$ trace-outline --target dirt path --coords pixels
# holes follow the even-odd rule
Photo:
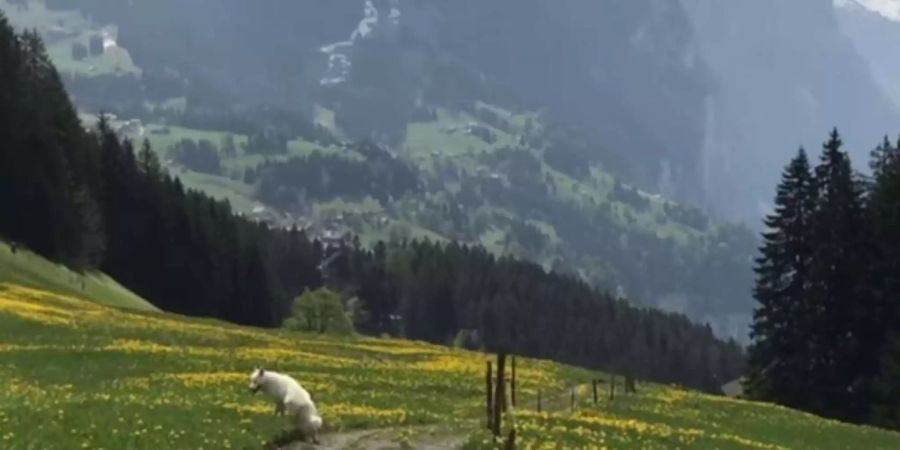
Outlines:
[[[295,443],[282,447],[282,450],[395,450],[399,449],[412,450],[456,450],[461,448],[468,434],[460,430],[450,430],[437,427],[416,427],[414,428],[404,428],[351,431],[326,434],[320,437],[321,443],[317,445],[301,443]]]

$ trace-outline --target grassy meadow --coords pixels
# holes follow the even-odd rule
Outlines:
[[[355,430],[380,430],[391,435],[387,448],[403,448],[418,429],[452,435],[467,449],[483,449],[494,445],[484,428],[483,373],[487,355],[407,341],[365,338],[335,338],[240,327],[221,322],[148,311],[144,302],[123,289],[108,278],[90,275],[97,284],[83,292],[67,285],[71,273],[22,250],[12,256],[5,245],[0,257],[0,378],[0,448],[7,450],[44,449],[257,449],[287,427],[283,418],[273,416],[273,406],[261,396],[251,396],[247,387],[249,372],[257,365],[291,374],[312,392],[325,421],[324,448],[368,448],[365,434],[353,447],[336,444]],[[518,359],[518,407],[513,409],[506,423],[515,423],[521,449],[862,449],[900,449],[900,434],[838,423],[775,406],[710,396],[674,387],[639,383],[637,395],[618,394],[613,402],[607,398],[608,384],[600,384],[600,401],[595,406],[586,381],[601,374],[544,361]],[[570,408],[570,389],[577,391],[575,411]],[[542,392],[542,412],[535,411],[538,389]]]
[[[397,428],[434,424],[463,436],[480,427],[484,356],[417,343],[391,340],[322,338],[243,328],[208,320],[189,319],[171,315],[115,309],[65,295],[7,283],[0,284],[0,373],[5,382],[0,392],[0,447],[7,450],[73,448],[108,449],[203,449],[258,448],[286,427],[283,418],[273,416],[273,406],[261,396],[250,396],[247,377],[254,366],[262,366],[294,375],[312,392],[324,418],[326,443],[329,433],[362,428]],[[546,384],[563,390],[567,378],[580,372],[546,362],[521,361],[519,375],[525,393]]]
[[[25,287],[35,287],[47,291],[67,295],[72,295],[88,298],[95,302],[110,306],[146,311],[159,311],[154,306],[104,274],[98,272],[80,273],[49,261],[25,249],[18,249],[14,255],[10,245],[0,240],[0,282]]]

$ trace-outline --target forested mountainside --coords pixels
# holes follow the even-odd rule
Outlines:
[[[709,322],[720,335],[745,338],[750,310],[750,258],[756,244],[750,231],[718,222],[696,208],[655,195],[657,174],[663,191],[674,194],[685,170],[640,149],[666,150],[665,145],[625,145],[630,137],[683,136],[688,124],[664,132],[634,131],[638,124],[672,125],[671,120],[640,120],[663,111],[648,98],[687,94],[698,88],[686,73],[679,88],[663,87],[678,70],[674,61],[647,57],[648,53],[669,51],[649,45],[630,57],[625,29],[590,31],[598,36],[578,40],[594,26],[584,22],[582,31],[560,34],[580,57],[569,58],[532,31],[554,34],[579,10],[594,15],[599,5],[577,2],[557,12],[541,1],[524,8],[490,6],[492,16],[520,15],[522,25],[509,24],[499,41],[492,22],[469,7],[340,2],[326,6],[301,1],[279,8],[264,2],[240,15],[242,4],[230,5],[210,20],[192,21],[194,2],[161,27],[147,25],[171,13],[172,2],[79,2],[80,12],[67,11],[65,2],[31,2],[10,9],[13,23],[40,29],[82,111],[113,111],[120,117],[115,127],[150,139],[163,164],[181,172],[183,182],[230,201],[238,211],[287,224],[354,231],[369,245],[379,239],[419,237],[484,245],[494,253],[526,258],[642,304],[685,313],[696,321]],[[622,8],[621,17],[607,19],[610,27],[638,27],[648,5]],[[687,24],[677,8],[664,15],[647,39],[662,41],[659,35]],[[563,66],[539,73],[527,65],[552,58]],[[652,77],[660,92],[652,94],[630,71]],[[590,108],[612,102],[622,103],[598,117]],[[605,66],[602,84],[584,73]],[[248,37],[269,15],[274,24]],[[301,27],[288,24],[291,15],[310,21]],[[598,56],[590,47],[595,41],[607,42]],[[643,109],[623,116],[628,101]],[[621,91],[621,82],[633,83],[631,95]],[[507,61],[493,61],[492,55],[510,55]],[[688,30],[682,28],[680,42],[687,44]],[[375,144],[349,144],[364,138]],[[644,163],[631,158],[645,154]],[[526,47],[541,53],[529,56]]]
[[[839,123],[851,148],[861,148],[893,129],[900,118],[838,27],[830,2],[808,0],[793,2],[608,0],[378,1],[218,1],[4,0],[15,24],[40,28],[80,110],[115,112],[127,130],[150,138],[164,165],[179,170],[186,184],[230,201],[239,212],[258,211],[278,223],[329,225],[359,233],[367,245],[380,239],[419,236],[483,245],[493,252],[525,258],[646,305],[687,313],[693,320],[709,322],[719,334],[745,338],[750,315],[751,258],[758,242],[749,230],[723,223],[722,217],[754,223],[767,209],[782,156],[802,144],[813,149],[824,131]]]
[[[417,105],[440,106],[482,101],[516,109],[549,109],[559,122],[578,127],[592,139],[591,159],[620,159],[635,178],[654,186],[663,168],[676,180],[669,188],[689,193],[697,174],[693,163],[702,138],[702,109],[707,87],[702,64],[683,65],[693,52],[688,20],[676,3],[641,0],[631,2],[571,0],[550,3],[544,0],[475,2],[342,1],[325,3],[316,1],[281,2],[199,1],[186,4],[172,0],[131,2],[49,0],[48,8],[82,10],[97,23],[117,25],[119,45],[128,50],[141,69],[148,95],[160,100],[185,94],[177,89],[178,84],[201,84],[189,88],[196,101],[219,105],[234,102],[303,107],[311,114],[314,102],[332,103],[354,138],[380,134],[396,143]]]
[[[685,316],[638,308],[601,292],[572,277],[551,273],[532,263],[495,257],[482,248],[422,241],[378,243],[369,251],[356,242],[327,246],[300,231],[271,228],[234,215],[228,203],[216,201],[202,193],[185,189],[179,179],[165,172],[147,141],[136,152],[131,143],[116,136],[103,116],[94,129],[85,131],[39,36],[32,32],[17,35],[0,13],[0,115],[11,119],[0,124],[0,239],[78,268],[103,270],[138,295],[171,312],[216,317],[245,325],[274,326],[286,318],[291,300],[305,290],[326,285],[362,302],[367,313],[356,324],[362,332],[385,333],[446,344],[454,340],[471,347],[577,362],[590,367],[612,367],[649,379],[679,383],[711,390],[740,372],[743,352],[735,343],[717,340],[710,328],[693,324]]]
[[[314,104],[331,101],[355,136],[377,134],[389,138],[401,135],[415,106],[479,100],[509,108],[553,111],[552,119],[573,127],[590,143],[585,156],[616,166],[616,173],[647,189],[708,206],[733,217],[757,221],[761,202],[767,202],[784,147],[814,146],[822,133],[840,122],[850,143],[864,145],[895,127],[899,117],[838,27],[830,0],[748,2],[743,0],[709,1],[602,0],[453,2],[386,0],[322,2],[308,0],[286,3],[266,0],[249,5],[238,0],[181,2],[173,1],[47,0],[50,8],[79,8],[97,23],[117,25],[118,41],[141,66],[148,95],[171,97],[178,83],[190,83],[195,96],[217,105],[239,102],[304,107],[310,115]],[[832,89],[837,82],[848,89]]]

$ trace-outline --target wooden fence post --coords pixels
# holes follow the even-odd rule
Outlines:
[[[512,427],[509,432],[508,438],[505,444],[505,450],[515,450],[516,448],[515,439],[516,441],[516,432],[515,427]]]
[[[505,367],[506,353],[500,352],[497,356],[497,362],[496,385],[494,391],[494,403],[492,424],[493,430],[493,435],[498,438],[500,437],[501,421],[501,410],[504,404],[505,392]]]
[[[575,407],[575,393],[576,387],[572,387],[571,390],[570,403],[571,411],[573,411],[574,413]]]
[[[493,399],[493,388],[492,369],[492,365],[491,361],[487,361],[486,366],[486,403],[487,425],[487,429],[492,429]]]
[[[610,378],[610,390],[609,397],[610,401],[614,400],[615,394],[615,375],[611,375]]]
[[[511,393],[511,404],[514,409],[516,406],[516,356],[513,354],[511,362],[511,381],[510,385]]]
[[[636,388],[636,381],[634,377],[630,375],[627,375],[625,381],[625,392],[629,394],[635,394],[637,393]]]
[[[595,406],[598,402],[598,394],[597,387],[598,383],[597,379],[593,379],[592,381],[593,399]]]

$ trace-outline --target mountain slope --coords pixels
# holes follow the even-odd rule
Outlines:
[[[498,252],[529,258],[645,304],[688,313],[694,320],[711,322],[720,334],[745,337],[751,308],[749,268],[756,241],[747,231],[713,221],[686,205],[703,205],[719,215],[756,223],[768,206],[784,154],[803,144],[813,152],[828,129],[838,125],[851,147],[861,153],[900,122],[900,116],[839,28],[830,5],[822,1],[631,1],[543,0],[482,2],[388,1],[253,3],[201,0],[186,6],[172,0],[122,2],[49,0],[50,11],[76,8],[92,18],[92,27],[110,24],[118,29],[117,43],[132,55],[139,74],[73,75],[66,81],[80,106],[88,111],[113,110],[123,119],[143,119],[159,153],[167,158],[175,136],[189,137],[234,135],[238,152],[223,156],[221,172],[184,172],[186,183],[224,197],[249,214],[260,200],[284,223],[338,223],[372,241],[380,238],[422,236],[484,244]],[[310,199],[311,186],[295,181],[308,164],[333,164],[336,160],[286,161],[313,153],[357,157],[359,152],[343,152],[341,142],[368,139],[414,169],[417,188],[376,195],[336,195],[347,187],[328,179],[325,196]],[[244,151],[250,139],[279,147]]]
[[[860,3],[848,0],[840,4],[836,10],[837,17],[842,29],[853,42],[854,46],[867,61],[873,73],[885,91],[889,94],[896,104],[900,105],[900,62],[896,56],[896,47],[900,39],[900,4],[894,3],[887,3],[875,11],[868,9]]]
[[[600,166],[585,163],[564,146],[568,143],[538,129],[542,122],[538,116],[512,114],[483,103],[473,112],[436,109],[436,117],[409,125],[403,148],[392,155],[377,147],[351,145],[341,148],[300,140],[289,141],[285,152],[262,155],[244,150],[232,156],[220,151],[221,170],[217,175],[198,172],[176,161],[169,167],[187,183],[230,201],[250,217],[284,227],[299,226],[321,237],[352,231],[372,246],[378,241],[423,238],[481,244],[496,253],[537,261],[546,268],[571,274],[642,304],[685,313],[697,320],[708,321],[720,335],[742,337],[749,318],[750,259],[756,240],[747,230],[715,223],[701,212],[641,191],[619,181]],[[245,134],[203,133],[148,124],[147,135],[161,156],[169,153],[165,146],[194,135],[216,142],[230,135],[239,144],[247,141]],[[482,119],[486,111],[495,111],[492,125]],[[490,143],[477,136],[478,130],[488,133]],[[524,132],[527,124],[537,131]]]
[[[70,82],[81,102],[95,107],[134,106],[188,97],[195,106],[221,107],[237,103],[293,108],[313,116],[316,103],[326,102],[353,138],[376,136],[388,142],[400,142],[411,113],[420,105],[438,106],[479,100],[513,109],[547,110],[552,121],[573,126],[590,144],[585,156],[614,166],[616,174],[648,190],[711,207],[726,216],[756,222],[768,200],[782,154],[799,145],[818,147],[819,136],[832,126],[840,126],[851,145],[866,148],[900,120],[900,114],[886,99],[852,46],[843,38],[827,1],[763,2],[684,0],[680,2],[567,0],[559,3],[540,0],[460,3],[374,0],[323,4],[307,0],[285,5],[268,0],[249,7],[238,1],[198,1],[188,6],[170,0],[125,2],[48,0],[49,8],[82,10],[97,24],[111,24],[117,31],[117,48],[126,49],[139,67],[139,75],[103,76],[75,74]]]
[[[100,306],[81,299],[5,283],[0,284],[0,336],[5,388],[0,391],[0,440],[4,449],[49,448],[256,448],[284,428],[283,418],[273,416],[271,404],[246,392],[247,375],[255,365],[295,375],[312,393],[325,421],[323,440],[326,446],[342,442],[342,430],[384,428],[389,445],[404,446],[403,441],[419,442],[423,434],[469,439],[468,449],[483,447],[483,372],[487,355],[405,341],[349,338],[343,339],[265,331],[165,314],[129,312]],[[624,449],[682,446],[694,448],[799,448],[838,449],[857,446],[875,450],[900,446],[899,434],[866,427],[852,426],[769,405],[725,399],[667,386],[639,383],[637,395],[617,395],[613,402],[601,397],[598,406],[591,403],[589,379],[609,376],[547,362],[520,358],[517,362],[517,443],[523,447],[546,445],[576,449],[602,446]],[[571,386],[577,386],[578,411],[567,411]],[[534,411],[539,390],[542,395],[542,413]]]
[[[549,3],[543,0],[457,3],[384,1],[323,3],[307,0],[286,4],[269,0],[246,6],[242,1],[199,1],[187,6],[175,1],[112,2],[93,0],[73,4],[60,0],[49,0],[50,8],[83,10],[98,22],[118,25],[120,45],[132,54],[143,73],[130,93],[123,88],[109,91],[105,105],[95,81],[80,76],[70,82],[81,102],[101,106],[158,101],[187,95],[194,103],[214,107],[236,103],[261,104],[300,109],[311,115],[314,103],[328,100],[356,138],[371,134],[388,137],[401,134],[409,114],[416,105],[480,100],[509,107],[552,110],[556,121],[577,125],[595,142],[591,158],[618,159],[633,180],[655,188],[665,166],[676,182],[670,186],[674,194],[697,195],[695,163],[702,134],[702,108],[707,84],[703,67],[695,59],[688,21],[677,4],[639,0],[630,2],[571,0]],[[127,76],[115,83],[128,85]]]
[[[25,249],[17,248],[14,253],[10,245],[0,242],[0,282],[41,289],[64,295],[86,296],[103,305],[142,311],[159,311],[156,307],[119,284],[114,280],[102,273],[78,273],[51,262]]]
[[[0,215],[0,234],[46,257],[85,269],[101,269],[167,311],[257,326],[277,327],[297,312],[292,303],[302,292],[326,287],[340,293],[343,304],[333,306],[355,310],[353,325],[363,333],[406,337],[441,344],[460,342],[470,348],[498,349],[594,367],[626,370],[635,376],[711,390],[740,373],[743,353],[737,344],[716,338],[708,326],[692,323],[684,315],[639,308],[572,277],[550,272],[535,263],[491,254],[482,246],[399,239],[364,248],[357,240],[338,242],[332,236],[310,237],[310,231],[268,226],[235,215],[231,206],[197,191],[185,190],[179,179],[168,174],[147,141],[138,149],[113,131],[113,123],[103,118],[93,127],[81,123],[37,32],[16,33],[0,13],[0,109],[15,121],[0,121],[0,196],[13,215]],[[336,196],[372,196],[386,206],[423,186],[423,181],[406,161],[371,143],[345,145],[326,154],[315,151],[284,160],[290,147],[281,129],[265,128],[241,139],[238,157],[238,139],[224,139],[222,153],[234,159],[268,156],[244,174],[246,179],[263,172],[257,195],[287,202],[302,198],[321,200]],[[202,171],[217,172],[221,169],[219,152],[211,142],[182,139],[168,151],[172,158]],[[504,188],[493,175],[489,191],[504,194]],[[631,349],[625,352],[610,352],[612,347]],[[476,134],[489,140],[483,128]],[[533,156],[523,167],[533,168]]]
[[[900,120],[897,110],[889,104],[859,55],[842,35],[828,1],[762,2],[691,0],[676,2],[602,0],[460,2],[356,1],[324,5],[308,0],[284,5],[268,0],[248,7],[234,0],[212,4],[205,0],[186,6],[174,1],[122,2],[91,0],[77,4],[99,23],[117,24],[120,44],[131,52],[143,73],[131,90],[120,88],[103,100],[96,82],[79,77],[71,82],[83,102],[97,106],[160,102],[172,97],[190,97],[191,103],[216,108],[235,103],[277,105],[313,115],[316,103],[326,103],[352,138],[376,137],[386,143],[400,143],[410,116],[420,106],[449,106],[480,100],[510,109],[545,110],[551,122],[565,124],[590,144],[583,155],[612,167],[619,176],[650,191],[708,206],[729,217],[756,222],[767,201],[783,155],[799,145],[818,147],[821,134],[838,125],[852,146],[866,148]],[[49,0],[51,8],[74,8],[63,0]]]
[[[863,158],[885,132],[900,131],[900,113],[874,79],[865,62],[838,26],[831,2],[815,0],[780,1],[702,0],[681,0],[691,19],[703,57],[715,75],[716,90],[707,100],[706,118],[708,122],[703,161],[706,190],[717,209],[730,216],[752,220],[769,210],[770,187],[776,184],[780,163],[800,145],[816,152],[828,130],[837,125],[857,160]]]
[[[770,189],[776,182],[778,162],[799,145],[816,152],[826,131],[837,125],[856,158],[866,158],[870,148],[885,131],[900,131],[900,113],[874,79],[865,62],[839,28],[830,2],[813,0],[785,2],[777,1],[742,2],[737,1],[682,0],[691,18],[703,56],[716,76],[717,90],[708,100],[706,114],[708,123],[704,154],[705,182],[717,189],[708,189],[716,208],[730,216],[751,219],[769,210]]]
[[[714,222],[701,212],[650,193],[660,191],[687,198],[698,175],[690,153],[699,147],[704,69],[694,56],[687,19],[679,7],[641,0],[626,6],[573,0],[558,8],[541,1],[457,7],[442,3],[360,2],[352,8],[296,2],[286,11],[264,2],[244,15],[233,14],[244,7],[228,3],[208,21],[180,21],[203,10],[202,2],[180,11],[164,37],[150,23],[173,12],[170,2],[80,3],[96,23],[117,23],[122,44],[140,65],[141,76],[77,76],[67,81],[82,109],[114,109],[122,119],[142,119],[144,126],[114,122],[137,138],[147,137],[184,183],[230,201],[239,211],[280,224],[354,230],[370,243],[379,239],[423,237],[482,244],[499,254],[510,254],[574,276],[639,303],[685,313],[697,321],[709,322],[720,335],[745,339],[750,315],[750,260],[756,241],[747,230]],[[300,96],[283,84],[274,83],[271,68],[294,56],[299,61],[282,75],[303,85]],[[314,13],[336,29],[287,27],[284,17]],[[373,139],[390,157],[378,150],[364,155],[339,141]],[[183,152],[218,153],[218,162],[204,167]],[[259,52],[255,42],[275,42],[278,50]],[[514,16],[501,31],[490,17]],[[273,24],[251,39],[247,32],[262,23]],[[385,169],[369,170],[358,159],[369,161]],[[279,89],[279,101],[273,100],[267,89]],[[377,185],[400,187],[380,193]],[[234,151],[223,151],[230,135]],[[223,59],[223,42],[233,43]],[[52,8],[73,6],[52,0]],[[254,106],[250,102],[293,108]]]

